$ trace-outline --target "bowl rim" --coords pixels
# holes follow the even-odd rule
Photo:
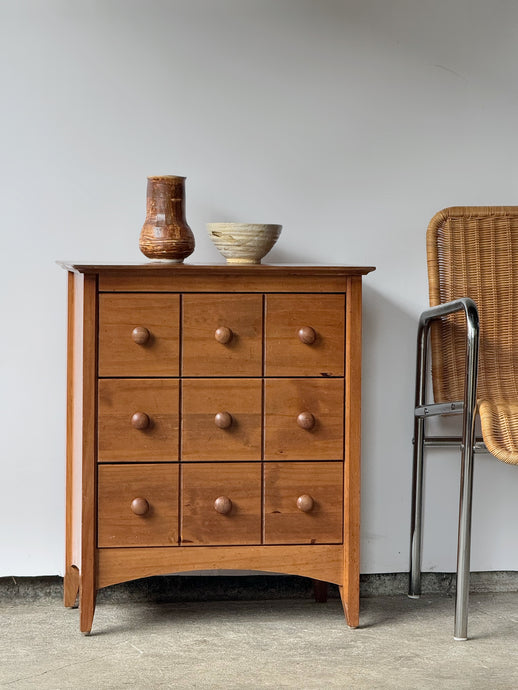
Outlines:
[[[235,229],[240,227],[242,228],[244,227],[257,230],[263,229],[278,230],[282,229],[282,224],[256,223],[233,223],[219,222],[211,223],[206,223],[208,230],[214,227],[223,228],[233,228]]]

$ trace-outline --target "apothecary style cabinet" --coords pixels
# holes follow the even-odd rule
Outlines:
[[[338,584],[348,625],[357,627],[359,614],[360,403],[361,391],[361,281],[372,267],[300,266],[211,266],[152,264],[126,265],[61,264],[68,270],[68,378],[66,550],[65,605],[72,606],[80,594],[80,630],[87,634],[91,630],[97,590],[110,585],[147,576],[206,569],[243,569],[300,575]]]

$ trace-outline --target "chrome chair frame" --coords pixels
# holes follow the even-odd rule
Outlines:
[[[470,563],[471,527],[474,452],[485,451],[485,445],[475,439],[475,425],[477,409],[476,392],[477,388],[479,337],[479,318],[475,302],[469,298],[462,298],[427,309],[419,318],[417,343],[416,390],[415,396],[411,534],[409,593],[410,598],[419,598],[421,591],[421,568],[424,452],[426,447],[460,447],[461,459],[457,562],[457,578],[454,635],[454,640],[467,640]],[[464,400],[427,404],[427,366],[430,328],[434,320],[461,311],[465,314],[467,331],[466,344],[466,362],[464,386]],[[425,433],[426,419],[433,415],[463,414],[462,437],[427,437]]]

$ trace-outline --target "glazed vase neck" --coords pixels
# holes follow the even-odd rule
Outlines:
[[[185,178],[174,176],[156,176],[148,178],[147,187],[147,211],[146,215],[148,220],[152,219],[155,225],[167,225],[175,222],[185,223]]]

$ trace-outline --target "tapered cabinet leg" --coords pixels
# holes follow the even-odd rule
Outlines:
[[[339,591],[346,620],[347,624],[350,628],[357,628],[359,625],[359,597],[353,597],[352,601],[347,601],[346,596],[345,589],[343,586],[339,586]]]
[[[79,586],[80,582],[79,571],[75,566],[68,566],[64,576],[64,606],[70,608],[75,608],[77,604],[77,600],[79,592]]]
[[[96,591],[93,582],[85,582],[83,578],[81,583],[80,598],[80,631],[86,635],[90,634],[93,622],[96,602]]]

